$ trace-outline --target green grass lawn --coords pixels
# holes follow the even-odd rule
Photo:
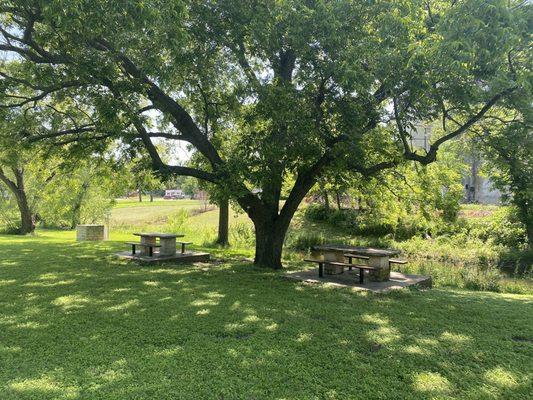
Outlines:
[[[75,243],[73,232],[41,231],[34,237],[0,236],[0,399],[433,399],[530,399],[533,392],[533,296],[444,289],[398,292],[385,295],[371,295],[317,285],[305,285],[283,279],[280,272],[259,270],[235,258],[202,265],[141,266],[116,260],[111,254],[122,247],[123,233],[113,236],[114,243]],[[229,254],[216,249],[217,256]]]

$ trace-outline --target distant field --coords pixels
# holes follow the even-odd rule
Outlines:
[[[146,201],[140,202],[133,199],[119,199],[111,212],[111,217],[110,221],[111,229],[130,229],[134,228],[163,226],[167,224],[175,218],[180,212],[180,210],[187,210],[190,215],[187,221],[187,226],[191,231],[200,230],[212,230],[216,229],[218,222],[218,209],[213,209],[213,205],[207,204],[211,211],[203,212],[206,205],[202,200],[168,200],[156,199],[152,202]],[[242,213],[237,213],[233,210],[230,210],[230,225],[237,223],[250,223],[248,217]]]
[[[139,202],[137,198],[120,199],[116,199],[116,204],[114,208],[144,207],[171,206],[177,207],[190,206],[196,206],[198,207],[203,206],[203,201],[199,200],[184,199],[178,200],[165,200],[161,198],[154,198],[153,202],[149,202],[149,197],[143,197],[143,201]]]
[[[139,226],[148,224],[153,225],[165,224],[170,216],[178,212],[182,209],[191,210],[204,207],[203,202],[198,200],[156,200],[153,202],[140,202],[128,199],[124,200],[120,199],[111,212],[111,217],[110,222],[112,226],[129,225]]]
[[[184,228],[193,231],[197,229],[206,230],[215,230],[218,223],[218,209],[202,212],[206,205],[204,201],[187,199],[179,200],[164,200],[158,197],[151,203],[147,197],[142,203],[135,199],[118,199],[111,213],[110,224],[113,229],[126,229],[145,227],[160,227],[167,224],[182,210],[187,210],[190,214]],[[305,222],[300,218],[296,218],[291,225],[293,228],[306,230],[329,237],[336,237],[340,239],[343,235],[339,230],[325,225]],[[461,216],[468,218],[479,218],[488,217],[498,210],[498,206],[486,205],[462,205],[461,210]],[[230,210],[230,225],[251,225],[249,218],[241,211]],[[212,208],[214,206],[208,203],[208,207]],[[350,238],[346,237],[345,242]]]

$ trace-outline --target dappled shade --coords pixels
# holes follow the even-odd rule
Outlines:
[[[178,266],[166,265],[145,267],[118,261],[109,256],[121,243],[74,243],[73,233],[43,232],[39,237],[15,239],[0,235],[0,250],[3,256],[0,265],[0,361],[0,398],[178,398],[309,398],[315,396],[326,398],[387,398],[392,392],[399,398],[428,398],[440,396],[459,399],[483,395],[487,398],[526,398],[531,389],[527,368],[532,356],[532,297],[447,290],[417,291],[378,295],[353,293],[348,290],[303,284],[281,279],[278,273],[260,270],[238,262]]]

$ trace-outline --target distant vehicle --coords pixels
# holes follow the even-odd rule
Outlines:
[[[166,191],[165,189],[165,194],[163,198],[163,199],[168,200],[174,200],[183,199],[186,197],[185,196],[182,191],[183,190],[177,189],[167,189]]]

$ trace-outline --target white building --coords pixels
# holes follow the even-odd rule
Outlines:
[[[182,190],[180,189],[168,189],[166,190],[165,191],[165,198],[184,198],[185,196]]]
[[[500,204],[502,196],[501,192],[493,187],[493,185],[489,178],[485,177],[480,174],[480,168],[483,161],[481,157],[468,149],[465,149],[465,153],[463,154],[464,160],[469,166],[469,172],[463,176],[462,181],[464,192],[464,202],[469,203],[492,204]],[[421,149],[429,150],[431,142],[432,124],[422,123],[415,126],[415,130],[411,132],[411,145],[413,149]]]

